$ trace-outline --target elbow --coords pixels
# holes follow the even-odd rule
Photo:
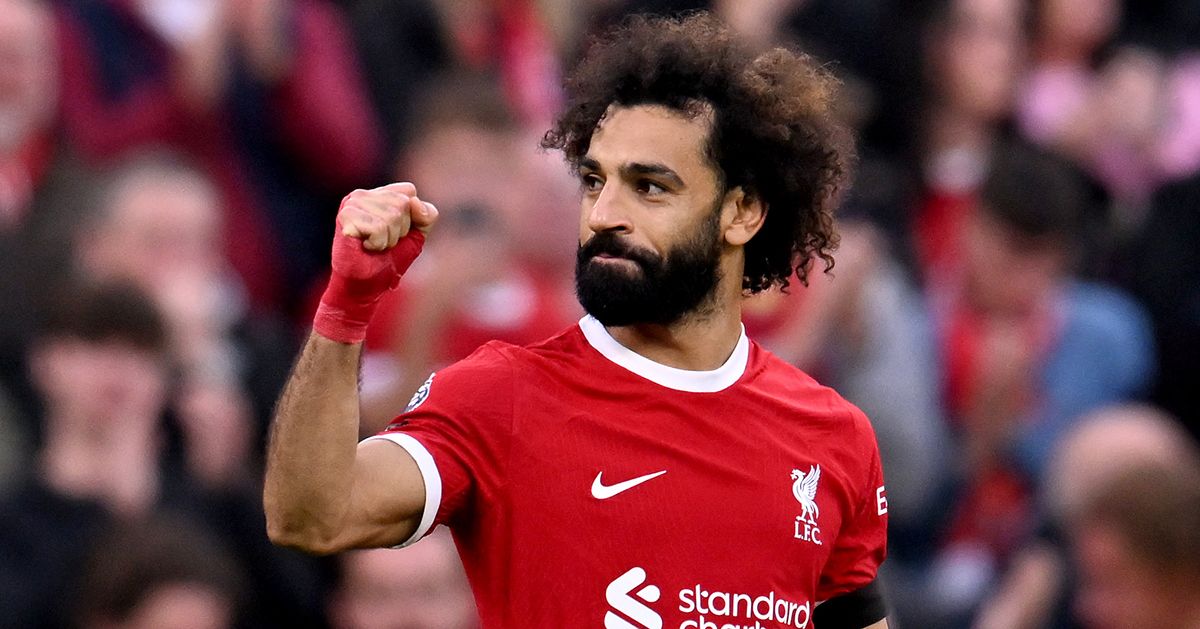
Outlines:
[[[337,533],[330,527],[320,526],[296,517],[290,517],[267,508],[266,513],[266,531],[268,539],[275,545],[300,551],[311,555],[324,556],[333,554],[346,549],[344,544],[339,543]]]
[[[309,554],[319,556],[326,556],[344,550],[335,540],[332,536],[322,534],[314,530],[301,527],[291,527],[274,523],[268,518],[267,536],[274,545],[300,551]]]

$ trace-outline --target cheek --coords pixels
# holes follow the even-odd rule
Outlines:
[[[102,388],[105,366],[90,353],[80,348],[60,349],[46,366],[42,379],[47,395],[61,401],[72,401],[85,404],[97,396]]]
[[[591,236],[592,232],[590,228],[588,218],[591,207],[591,203],[585,196],[580,202],[579,222],[578,227],[580,244],[585,243]]]

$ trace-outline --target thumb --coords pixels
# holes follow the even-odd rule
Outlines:
[[[439,210],[431,203],[425,202],[414,196],[410,198],[409,205],[411,224],[424,234],[428,235],[437,221],[439,216]]]

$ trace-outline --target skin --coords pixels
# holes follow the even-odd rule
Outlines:
[[[1195,629],[1200,626],[1200,603],[1195,595],[1195,581],[1176,582],[1137,553],[1118,531],[1099,523],[1085,523],[1076,534],[1074,550],[1081,574],[1076,610],[1084,626],[1090,629],[1152,629],[1160,627],[1178,627],[1182,629]]]
[[[44,481],[61,494],[98,500],[113,511],[128,515],[144,514],[158,495],[158,421],[167,397],[168,370],[160,355],[117,341],[93,342],[70,338],[54,338],[41,341],[31,353],[31,375],[46,404],[45,443],[39,458],[39,472]]]
[[[53,118],[57,96],[56,88],[57,78],[56,60],[53,46],[47,43],[52,41],[53,26],[47,8],[28,0],[0,0],[0,66],[4,69],[0,74],[0,162],[10,157],[28,141],[31,135],[41,129]]]
[[[269,448],[265,498],[269,535],[274,542],[316,553],[330,553],[351,548],[395,545],[414,532],[424,504],[424,487],[417,465],[404,450],[386,442],[372,441],[356,445],[358,434],[357,368],[362,346],[337,343],[313,333],[281,398]],[[718,177],[703,151],[711,122],[709,115],[686,116],[662,106],[611,107],[595,133],[579,170],[582,190],[579,240],[582,245],[600,232],[614,232],[631,245],[663,255],[698,229],[720,193]],[[692,370],[714,370],[729,358],[740,336],[744,246],[762,226],[767,212],[761,203],[737,187],[722,194],[718,232],[721,238],[720,281],[707,306],[671,325],[635,325],[609,328],[610,334],[624,346],[663,365]],[[361,239],[372,252],[392,247],[413,225],[428,233],[436,219],[436,212],[418,200],[415,186],[405,183],[352,194],[339,213],[344,235]],[[592,263],[618,266],[630,273],[641,272],[634,262],[618,258],[593,259]],[[883,620],[870,629],[887,626]]]
[[[358,372],[363,344],[344,344],[314,333],[309,337],[280,400],[271,432],[264,492],[264,504],[269,538],[275,543],[317,554],[328,554],[352,548],[383,547],[399,544],[416,529],[426,496],[418,465],[402,449],[377,441],[358,444],[359,417]],[[342,228],[338,236],[360,239],[368,252],[382,252],[394,246],[413,226],[428,234],[437,222],[437,207],[419,200],[413,183],[398,183],[368,191],[357,190],[347,197],[337,215]]]

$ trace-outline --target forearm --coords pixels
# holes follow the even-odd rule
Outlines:
[[[331,258],[332,275],[313,320],[313,329],[278,404],[269,442],[264,499],[268,533],[273,542],[321,554],[352,547],[393,543],[415,527],[412,517],[420,512],[425,497],[420,471],[413,460],[397,448],[358,447],[359,413],[358,373],[365,333],[381,295],[395,286],[421,250],[426,233],[437,220],[437,209],[419,200],[411,183],[398,183],[371,190],[356,190],[344,199],[339,209]]]
[[[270,435],[264,496],[269,535],[274,542],[316,552],[326,552],[338,533],[351,505],[359,419],[358,374],[362,344],[338,343],[313,332],[309,338],[279,401]]]

